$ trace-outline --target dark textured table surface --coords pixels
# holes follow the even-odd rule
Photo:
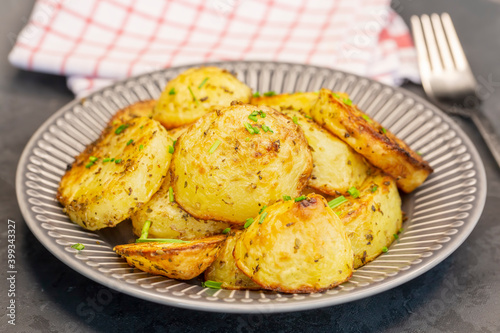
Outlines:
[[[25,145],[34,131],[55,111],[72,99],[72,95],[65,86],[65,78],[17,70],[9,65],[7,59],[14,38],[28,19],[32,1],[2,1],[4,7],[0,15],[0,178],[0,255],[1,263],[0,303],[3,310],[0,331],[15,332],[111,332],[115,331],[132,332],[147,330],[154,332],[172,331],[189,332],[235,331],[240,332],[292,331],[415,332],[500,332],[500,203],[500,171],[471,121],[459,118],[453,118],[474,142],[485,165],[488,182],[488,195],[484,211],[476,228],[461,247],[435,268],[408,283],[375,296],[347,304],[309,311],[269,315],[244,315],[200,312],[159,305],[115,292],[88,279],[66,266],[44,248],[25,225],[17,204],[14,185],[17,162]],[[393,2],[393,6],[407,22],[412,14],[448,11],[454,21],[475,75],[490,84],[483,86],[487,93],[482,107],[500,133],[500,69],[498,57],[500,53],[500,2],[483,0],[456,0],[430,1],[402,0]],[[16,221],[17,274],[16,289],[16,327],[7,324],[7,219]],[[422,88],[407,83],[406,87],[423,96]]]

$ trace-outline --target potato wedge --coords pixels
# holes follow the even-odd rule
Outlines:
[[[140,101],[133,104],[127,107],[116,112],[110,120],[108,124],[111,126],[117,122],[125,123],[138,117],[145,117],[152,118],[153,110],[156,105],[158,101],[156,100],[146,100],[144,101]]]
[[[314,120],[306,118],[301,112],[288,110],[281,110],[292,119],[295,117],[299,125],[303,130],[311,150],[313,159],[313,168],[311,176],[308,182],[308,186],[312,187],[324,193],[331,195],[338,195],[338,193],[344,193],[352,186],[358,187],[362,185],[364,181],[370,172],[371,167],[362,156],[356,153],[351,147],[335,136],[317,124]]]
[[[234,255],[238,268],[255,282],[265,289],[273,290],[288,293],[303,293],[316,292],[328,289],[346,281],[352,275],[353,259],[353,252],[344,226],[338,217],[329,207],[325,199],[319,195],[313,194],[298,203],[293,200],[277,203],[265,209],[245,231],[237,241],[234,251]]]
[[[186,132],[190,125],[190,124],[186,125],[170,129],[168,131],[169,136],[173,139],[176,140],[185,132]]]
[[[143,224],[148,220],[152,221],[152,225],[149,229],[149,238],[167,238],[188,240],[207,237],[221,233],[226,228],[230,226],[227,223],[215,221],[198,219],[192,216],[181,208],[175,201],[170,202],[170,197],[169,190],[171,183],[170,173],[167,173],[167,177],[158,191],[153,196],[149,202],[139,208],[131,217],[134,234],[140,237]]]
[[[201,274],[215,259],[220,247],[226,236],[221,235],[192,241],[185,243],[162,243],[158,242],[140,243],[135,243],[115,246],[113,250],[118,254],[125,258],[129,265],[151,274],[166,276],[170,278],[185,280],[191,279]]]
[[[200,67],[198,68],[192,68],[182,73],[177,77],[169,81],[161,95],[157,104],[154,110],[153,118],[162,123],[162,125],[169,129],[192,123],[215,107],[216,108],[227,106],[233,101],[249,102],[251,95],[251,89],[239,80],[228,71],[215,67]]]
[[[379,171],[368,177],[363,186],[357,190],[361,193],[357,199],[346,195],[348,202],[341,205],[333,210],[339,215],[346,228],[348,236],[351,242],[354,253],[354,267],[355,269],[373,260],[382,253],[383,248],[389,246],[395,239],[394,235],[397,234],[402,225],[402,220],[401,199],[394,178]]]
[[[409,193],[424,182],[432,170],[428,163],[412,150],[401,140],[385,129],[379,124],[369,118],[348,101],[335,94],[327,89],[321,89],[318,100],[311,110],[311,115],[314,120],[348,144],[357,152],[362,155],[375,166],[381,169],[396,179],[398,187],[405,192]]]
[[[218,282],[222,282],[221,287],[225,289],[242,290],[259,290],[261,287],[244,274],[236,265],[233,254],[233,251],[237,240],[242,233],[241,229],[232,232],[227,238],[219,251],[215,261],[206,269],[204,274],[205,280],[209,280]]]
[[[108,126],[103,132],[100,138],[86,148],[84,152],[77,156],[71,167],[62,178],[59,187],[57,197],[72,221],[89,230],[95,230],[107,227],[111,227],[128,218],[139,207],[148,201],[159,188],[166,174],[170,164],[171,156],[166,147],[173,142],[168,137],[167,132],[159,123],[146,117],[139,117],[124,123]]]
[[[243,225],[247,218],[257,215],[262,206],[274,203],[284,195],[298,196],[302,189],[306,184],[312,169],[312,157],[302,130],[290,118],[271,108],[236,104],[221,110],[205,115],[188,129],[178,140],[172,162],[172,170],[173,188],[176,202],[185,210],[195,217],[202,219],[210,219]],[[257,133],[250,126],[260,133],[254,135],[249,132]],[[250,116],[255,111],[259,116]],[[265,131],[266,127],[272,130]]]
[[[316,101],[318,97],[318,92],[300,92],[298,93],[288,93],[270,96],[261,96],[252,98],[250,104],[259,106],[264,105],[269,106],[276,109],[280,111],[291,110],[300,111],[308,115],[312,106],[313,106]]]

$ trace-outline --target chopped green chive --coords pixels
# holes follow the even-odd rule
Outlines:
[[[254,134],[259,134],[260,132],[260,130],[256,127],[252,127],[252,128],[254,132]]]
[[[144,125],[142,125],[141,124],[140,129],[143,129]]]
[[[168,145],[168,150],[170,154],[173,154],[174,152],[174,147],[170,145],[169,147]]]
[[[227,228],[226,228],[221,232],[224,234],[228,234],[231,230],[231,228],[229,227]]]
[[[111,160],[109,161],[114,162],[115,160],[115,158],[111,158]]]
[[[262,130],[265,132],[269,132],[274,133],[274,131],[266,125],[264,123],[262,126]]]
[[[422,155],[422,153],[418,151],[416,151],[416,154],[420,156]]]
[[[77,244],[74,244],[70,247],[74,249],[75,249],[79,251],[83,250],[85,247],[84,245],[80,243],[75,243]]]
[[[383,127],[382,126],[382,131],[385,135],[387,132],[387,130]]]
[[[89,159],[91,162],[95,162],[99,159],[98,158],[94,156],[90,156]]]
[[[249,118],[249,119],[255,122],[259,121],[258,120],[258,118],[256,116],[252,115],[251,115],[247,117]]]
[[[360,194],[359,190],[354,187],[352,187],[346,192],[348,193],[354,198],[358,198]]]
[[[304,195],[301,196],[294,199],[295,202],[299,202],[305,200],[307,197]]]
[[[369,123],[373,123],[373,122],[369,116],[364,114],[362,116],[363,120],[364,119]]]
[[[347,200],[344,196],[340,196],[334,199],[327,203],[331,209],[333,209],[337,207],[346,202],[347,202]]]
[[[404,232],[403,231],[403,228],[401,228],[397,231],[400,233]]]
[[[265,205],[260,209],[259,214],[260,214],[268,207]]]
[[[309,119],[314,119],[312,117],[308,115],[304,115],[305,117]]]
[[[127,146],[133,143],[133,141],[135,140],[131,139],[126,143]]]
[[[371,193],[374,193],[378,188],[378,186],[377,185],[373,185],[371,188]]]
[[[265,118],[266,117],[266,113],[261,110],[259,111],[261,118]]]
[[[175,95],[176,93],[174,86],[173,88],[171,88],[168,94],[171,95]]]
[[[332,93],[334,97],[338,98],[339,100],[341,98],[339,94],[335,93]]]
[[[127,124],[123,124],[121,125],[115,130],[115,134],[119,134],[123,132],[125,129],[129,127],[129,125]]]
[[[292,119],[295,124],[298,125],[298,119],[295,115]]]
[[[111,161],[110,160],[110,158],[105,158],[101,161],[104,163]]]
[[[248,218],[246,221],[245,225],[244,223],[244,228],[248,228],[254,221],[254,219],[252,218]]]
[[[244,126],[250,134],[255,134],[254,129],[250,123],[244,123]]]
[[[216,140],[212,145],[209,150],[209,154],[211,154],[215,152],[215,151],[221,143],[221,140]]]
[[[273,91],[269,91],[263,94],[265,97],[270,97],[275,95],[277,94]]]
[[[201,89],[205,84],[208,80],[210,78],[206,77],[200,84],[198,87],[198,89]]]
[[[174,202],[174,196],[173,189],[170,185],[169,190],[169,200],[170,202]]]
[[[382,249],[382,252],[386,253],[387,251],[388,253],[388,248],[384,246]]]
[[[141,237],[140,235],[139,239],[147,239],[148,237],[149,230],[152,223],[150,220],[146,220],[141,230]]]
[[[397,234],[393,234],[393,236],[396,240],[400,238],[399,237]]]
[[[190,241],[186,241],[178,239],[172,239],[154,238],[143,238],[145,239],[138,238],[140,239],[136,239],[136,243],[152,242],[169,243],[191,243]]]
[[[206,288],[215,289],[221,289],[222,283],[223,282],[219,282],[208,280],[204,282],[202,282],[202,286]]]
[[[122,161],[122,159],[116,159],[115,162],[117,164],[121,163]]]
[[[262,224],[266,217],[268,213],[269,212],[263,212],[259,219],[259,224]]]
[[[248,137],[244,139],[246,140],[244,141],[248,141],[247,142],[251,139]]]
[[[139,146],[139,150],[142,150],[144,147],[142,144]]]
[[[199,101],[198,100],[194,94],[190,86],[188,86],[188,89],[194,101],[197,105],[199,105]]]
[[[343,101],[345,104],[350,106],[351,104],[352,106],[352,102],[351,99],[347,98],[344,98]]]
[[[283,195],[284,202],[285,201],[287,201],[292,200],[291,196],[287,195]]]
[[[253,95],[253,97],[257,98],[261,96],[259,92],[260,91],[256,91]]]
[[[85,168],[89,168],[95,164],[92,162],[88,162],[85,166]]]

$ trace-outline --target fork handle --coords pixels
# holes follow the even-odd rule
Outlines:
[[[498,166],[500,167],[500,139],[492,125],[490,120],[479,110],[475,110],[475,112],[471,112],[471,118],[481,134],[489,149],[496,161]]]

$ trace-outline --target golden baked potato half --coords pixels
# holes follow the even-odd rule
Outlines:
[[[227,106],[233,101],[249,102],[251,97],[251,89],[229,72],[225,70],[215,67],[201,67],[188,69],[172,80],[168,82],[160,97],[156,106],[154,109],[153,118],[157,120],[168,129],[178,127],[187,124],[192,123],[214,107],[222,107]]]
[[[167,177],[158,191],[153,196],[149,202],[139,208],[131,217],[134,234],[140,237],[142,228],[147,220],[151,221],[152,225],[149,229],[149,238],[161,238],[182,239],[187,240],[206,237],[222,233],[225,228],[230,227],[227,223],[215,221],[198,219],[192,216],[181,208],[175,201],[170,189],[171,183],[170,173],[167,173]]]
[[[170,129],[168,131],[169,136],[173,139],[176,140],[185,132],[186,132],[190,125],[190,124],[186,125]]]
[[[116,125],[110,125],[103,132],[98,140],[88,146],[75,160],[69,169],[62,178],[58,190],[57,197],[72,221],[89,230],[95,230],[107,227],[112,227],[131,216],[140,206],[148,201],[159,188],[168,170],[172,156],[168,151],[167,146],[173,144],[165,129],[157,122],[146,117],[139,117],[122,124],[118,120]]]
[[[261,289],[261,287],[244,274],[236,265],[233,254],[234,248],[237,240],[242,233],[240,230],[232,231],[231,232],[221,247],[215,260],[205,271],[204,275],[205,279],[222,283],[221,287],[225,289],[229,289],[242,290],[240,289],[256,290]]]
[[[352,147],[355,151],[362,155],[375,166],[381,169],[396,179],[398,187],[405,192],[409,193],[424,182],[432,170],[428,163],[412,150],[405,143],[355,107],[351,101],[327,89],[321,89],[318,100],[311,110],[311,115],[314,120]]]
[[[313,168],[311,176],[308,182],[308,186],[312,187],[324,193],[331,195],[337,195],[345,192],[352,186],[358,187],[362,185],[367,176],[370,171],[370,166],[363,157],[355,152],[351,147],[335,136],[317,124],[315,121],[304,116],[301,112],[288,110],[281,110],[291,118],[296,120],[298,124],[303,130],[312,153],[313,161]]]
[[[113,250],[118,254],[125,258],[129,265],[154,275],[161,275],[176,279],[187,280],[191,279],[201,274],[215,259],[218,251],[226,236],[220,235],[207,238],[180,243],[169,243],[157,242],[135,243],[115,246]]]
[[[396,239],[394,235],[397,235],[402,225],[402,219],[401,200],[394,178],[379,171],[368,177],[363,186],[358,189],[360,197],[354,198],[348,195],[344,196],[349,201],[333,209],[338,214],[345,226],[354,252],[354,267],[355,269],[371,261],[383,252],[383,248],[388,246]]]
[[[265,209],[244,232],[236,242],[234,253],[237,266],[240,270],[263,288],[288,293],[305,293],[322,291],[333,287],[348,280],[352,274],[353,256],[351,245],[344,226],[337,215],[333,212],[324,198],[319,195],[311,194],[303,200],[297,202],[293,200],[279,202]]]
[[[294,110],[303,112],[305,114],[309,114],[311,108],[317,100],[318,96],[318,92],[300,92],[296,93],[288,93],[276,95],[268,96],[261,96],[252,98],[250,104],[259,106],[264,105],[269,106],[281,111],[286,110]]]
[[[285,195],[298,196],[306,184],[312,169],[312,156],[302,130],[287,116],[269,107],[236,104],[204,116],[195,123],[178,139],[172,161],[172,185],[176,202],[185,210],[195,217],[202,219],[209,219],[239,224],[244,224],[247,218],[255,216],[264,205],[270,205]]]
[[[152,118],[153,110],[157,103],[157,100],[148,100],[144,101],[140,101],[133,104],[127,107],[116,112],[110,120],[108,125],[112,125],[118,122],[125,123],[138,117],[145,117]]]

